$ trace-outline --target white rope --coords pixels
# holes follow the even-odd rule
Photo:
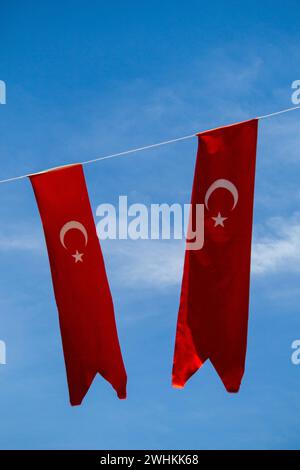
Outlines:
[[[30,173],[6,179],[0,180],[0,184],[3,183],[11,182],[29,177],[35,175],[45,173],[56,169],[63,168],[74,165],[79,164],[84,165],[100,161],[123,156],[141,151],[173,143],[184,140],[189,139],[196,136],[198,134],[193,134],[177,138],[170,140],[157,143],[121,152],[100,157],[85,161],[62,165],[37,172],[33,173]]]
[[[108,155],[103,157],[99,157],[94,159],[81,162],[82,165],[93,163],[99,161],[127,155],[133,153],[165,145],[173,143],[180,141],[189,139],[196,136],[198,134],[192,134],[182,137],[176,138],[171,140],[165,141],[159,143],[153,144],[146,146],[125,151],[119,153]]]
[[[30,173],[22,175],[15,177],[0,180],[0,184],[5,183],[11,182],[19,180],[35,175],[43,173],[57,169],[78,164],[84,165],[104,160],[120,157],[146,150],[177,142],[189,139],[198,135],[200,132],[181,137],[149,145],[129,150],[96,158],[72,164],[68,164],[62,165],[44,170],[34,173]],[[296,106],[279,111],[265,115],[255,118],[260,120],[282,114],[293,110],[300,109],[300,106]]]
[[[300,108],[300,106],[293,106],[295,107],[288,108],[280,111],[265,115],[256,118],[259,119],[259,120],[271,117],[292,111]]]

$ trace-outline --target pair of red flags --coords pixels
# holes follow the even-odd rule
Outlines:
[[[247,335],[252,219],[257,133],[257,119],[198,134],[198,149],[191,203],[191,216],[196,209],[196,204],[205,204],[204,227],[204,246],[200,249],[186,251],[176,338],[172,382],[175,387],[183,387],[189,377],[197,371],[207,359],[211,361],[229,392],[237,392],[244,372]],[[58,310],[71,405],[80,405],[96,374],[100,373],[115,389],[119,398],[126,398],[126,388],[127,378],[120,348],[114,314],[113,304],[81,164],[66,167],[30,176],[44,229],[56,301]]]

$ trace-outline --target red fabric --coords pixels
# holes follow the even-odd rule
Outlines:
[[[115,389],[119,398],[126,398],[126,384],[127,380],[118,339],[112,300],[100,246],[96,231],[83,172],[81,164],[47,172],[30,177],[44,228],[56,301],[59,313],[59,317],[71,405],[80,405],[98,371]]]
[[[192,194],[192,210],[194,215],[195,204],[206,204],[204,214],[204,248],[193,251],[186,250],[180,305],[178,317],[172,381],[174,387],[183,387],[188,379],[199,369],[206,360],[210,359],[228,392],[238,392],[244,371],[247,337],[252,220],[257,134],[257,119],[198,134],[198,150]],[[236,187],[238,198],[236,203],[234,199]]]

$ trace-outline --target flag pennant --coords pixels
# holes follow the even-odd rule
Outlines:
[[[126,398],[126,385],[127,379],[118,339],[113,304],[98,237],[96,231],[82,167],[80,164],[58,169],[30,176],[43,225],[48,252],[55,296],[59,314],[59,318],[71,404],[80,405],[96,374],[100,373],[115,389],[119,398]]]
[[[254,185],[258,121],[255,119],[248,121],[198,134],[198,148],[192,194],[191,213],[194,213],[196,204],[204,204],[204,243],[202,248],[196,250],[186,249],[175,345],[172,381],[174,387],[182,388],[190,377],[209,359],[216,370],[228,392],[238,392],[244,372],[247,338],[252,224]]]

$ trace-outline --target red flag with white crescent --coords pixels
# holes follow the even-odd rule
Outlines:
[[[192,375],[209,359],[229,392],[238,392],[244,372],[247,337],[252,221],[258,120],[248,121],[198,134],[198,149],[192,195],[192,214],[194,214],[196,204],[204,204],[204,243],[201,249],[194,250],[186,249],[181,295],[177,326],[172,381],[173,386],[181,388]]]
[[[53,283],[58,312],[69,388],[71,405],[79,405],[82,401],[97,373],[101,374],[115,389],[119,398],[126,398],[126,384],[127,380],[118,339],[113,304],[98,237],[96,231],[82,167],[79,164],[30,176],[43,225],[48,252]]]

